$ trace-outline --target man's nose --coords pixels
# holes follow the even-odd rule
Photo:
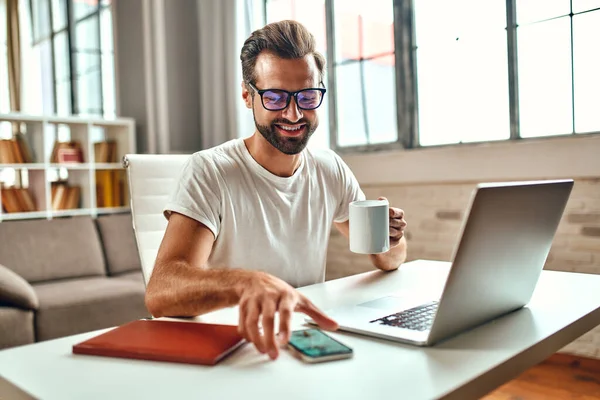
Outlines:
[[[294,96],[292,96],[291,100],[290,98],[290,103],[287,108],[284,109],[282,115],[285,118],[293,122],[295,122],[299,120],[303,117],[302,110],[299,109],[297,105],[296,100]]]

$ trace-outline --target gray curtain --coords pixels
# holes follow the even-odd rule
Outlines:
[[[240,95],[240,77],[236,76],[236,63],[240,63],[237,57],[236,28],[237,13],[236,0],[198,0],[199,36],[200,102],[200,121],[203,149],[215,146],[238,136],[237,127],[236,96]]]
[[[233,138],[248,136],[253,132],[254,126],[251,111],[245,108],[241,96],[241,86],[242,78],[239,54],[244,41],[260,22],[256,22],[254,17],[255,5],[252,0],[198,0],[199,37],[200,101],[200,121],[203,149],[215,146]]]

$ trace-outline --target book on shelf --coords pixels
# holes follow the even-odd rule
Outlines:
[[[53,182],[51,185],[51,207],[53,211],[75,209],[80,208],[79,206],[81,195],[81,188],[78,186],[70,186],[65,182]]]
[[[51,154],[50,163],[83,163],[84,159],[82,147],[78,141],[60,142],[56,141]]]
[[[116,141],[110,140],[106,141],[94,143],[94,154],[96,163],[114,163],[118,162],[117,147]]]
[[[31,138],[27,135],[21,132],[15,133],[15,139],[18,143],[18,146],[22,154],[23,159],[25,163],[34,163],[36,158],[34,152],[33,147],[29,139]]]
[[[124,178],[122,170],[96,170],[96,196],[97,207],[101,208],[104,207],[121,207],[125,205],[124,190]]]
[[[33,212],[37,210],[33,197],[28,189],[24,188],[9,187],[1,189],[0,197],[2,198],[2,206],[5,212],[8,213]]]
[[[33,163],[31,152],[28,145],[21,134],[11,139],[4,139],[0,140],[0,163],[6,164]]]

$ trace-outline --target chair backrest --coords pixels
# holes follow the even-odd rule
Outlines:
[[[167,221],[163,214],[163,209],[174,189],[179,177],[183,165],[190,155],[155,155],[129,154],[123,158],[123,164],[127,168],[130,193],[131,211],[134,231],[141,262],[144,281],[148,283],[154,266],[157,254],[167,226]]]

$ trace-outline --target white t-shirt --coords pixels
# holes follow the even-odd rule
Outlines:
[[[185,215],[200,222],[213,232],[215,239],[207,267],[212,268],[236,268],[265,271],[297,287],[324,281],[328,240],[333,222],[342,222],[348,219],[349,203],[355,200],[363,200],[365,196],[353,174],[340,157],[330,150],[315,150],[305,149],[301,154],[300,166],[291,177],[279,177],[264,169],[249,153],[243,139],[234,139],[216,147],[193,154],[183,167],[179,182],[170,200],[164,208],[164,213],[167,219],[172,211]]]

